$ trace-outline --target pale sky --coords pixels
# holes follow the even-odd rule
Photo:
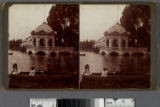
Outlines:
[[[50,10],[53,5],[54,4],[16,4],[12,5],[9,9],[9,39],[14,39],[12,38],[19,39],[24,39],[29,36],[30,36],[30,32],[33,30],[45,21],[46,21],[47,16],[48,18],[49,12]],[[45,12],[45,16],[44,14]]]
[[[119,22],[119,18],[121,17],[123,9],[124,9],[126,5],[88,5],[82,4],[84,5],[80,5],[80,41],[88,39],[89,40],[97,40],[102,37],[104,32],[107,30],[113,25],[118,22]],[[13,4],[9,9],[9,39],[14,39],[12,38],[19,39],[24,39],[29,36],[30,36],[30,32],[45,21],[49,14],[49,12],[51,8],[54,4]],[[45,12],[45,16],[44,14]]]
[[[119,22],[120,17],[122,16],[122,12],[126,5],[111,5],[107,4],[109,5],[80,5],[80,41],[87,40],[97,40],[102,37],[104,32],[110,28],[112,26],[118,22]]]

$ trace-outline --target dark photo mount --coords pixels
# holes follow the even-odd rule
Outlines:
[[[156,89],[157,85],[157,57],[157,52],[156,48],[157,44],[156,34],[157,30],[156,23],[156,13],[157,9],[155,5],[151,3],[132,3],[121,4],[115,3],[93,4],[81,3],[83,4],[65,3],[50,4],[18,3],[8,3],[3,10],[3,28],[4,34],[2,46],[3,48],[3,71],[8,71],[3,73],[3,83],[5,88],[10,90],[17,89],[27,90],[30,89],[58,89],[103,90],[149,90]],[[115,12],[109,12],[111,8]],[[26,10],[25,6],[29,9]]]

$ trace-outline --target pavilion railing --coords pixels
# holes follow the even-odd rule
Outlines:
[[[32,49],[39,50],[61,50],[68,51],[66,50],[70,51],[73,50],[73,47],[57,47],[59,46],[54,47],[50,47],[42,46],[38,46],[40,47],[35,47]]]
[[[101,50],[114,51],[147,51],[147,48],[142,48],[128,47],[112,47],[106,48],[108,47],[104,47],[100,49],[103,49]]]

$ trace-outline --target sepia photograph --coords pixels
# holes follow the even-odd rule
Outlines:
[[[8,18],[8,35],[8,43],[9,47],[8,52],[8,78],[9,82],[8,85],[9,89],[149,89],[151,86],[151,9],[149,5],[143,4],[14,4],[9,7]]]
[[[141,4],[85,4],[80,6],[80,88],[83,89],[149,89],[151,85],[151,80],[150,82],[151,74],[151,9],[149,5]]]
[[[14,4],[9,7],[8,18],[9,28],[8,42],[9,46],[8,53],[8,78],[9,82],[8,84],[10,89],[75,89],[79,88],[79,4]]]

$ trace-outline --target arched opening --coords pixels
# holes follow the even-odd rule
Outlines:
[[[56,56],[56,52],[52,52],[51,51],[50,56]]]
[[[122,40],[122,47],[126,47],[126,41],[124,40]]]
[[[69,52],[60,52],[59,55],[71,55],[71,53]]]
[[[109,47],[109,39],[107,39],[106,44],[107,47]]]
[[[49,39],[48,43],[49,47],[52,47],[52,39]]]
[[[39,51],[35,54],[40,55],[45,55],[45,52],[41,51]]]
[[[45,40],[44,39],[40,39],[39,44],[41,46],[45,46]]]
[[[116,56],[120,55],[116,52],[111,52],[110,55]]]
[[[112,43],[112,47],[118,47],[118,40],[116,39],[114,39]]]
[[[126,52],[122,55],[127,56],[131,55],[127,52]]]
[[[32,51],[28,51],[28,54],[33,54]]]
[[[34,37],[33,41],[33,45],[36,46],[36,39]]]
[[[101,51],[101,55],[105,55],[107,54],[103,51],[102,53]]]

